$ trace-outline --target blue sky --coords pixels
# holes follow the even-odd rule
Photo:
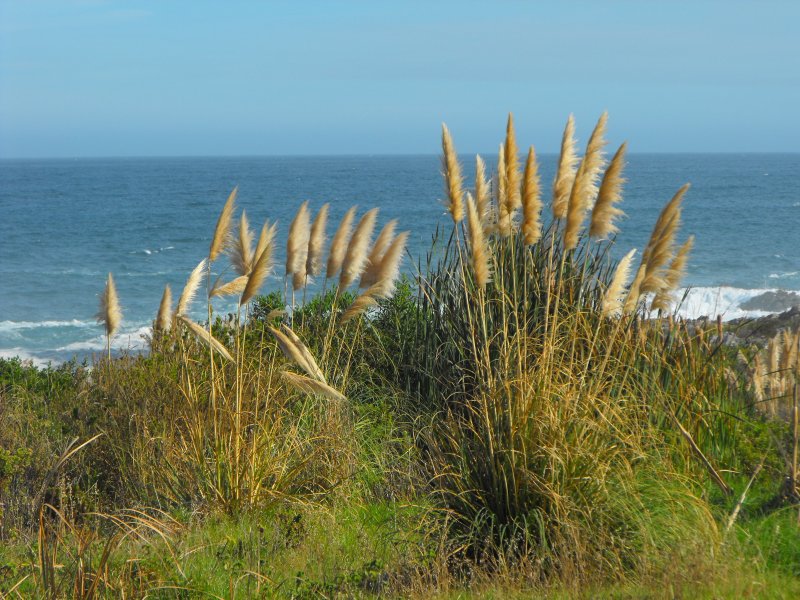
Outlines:
[[[540,152],[555,152],[567,114],[575,113],[582,140],[602,110],[609,109],[611,143],[629,139],[632,151],[800,151],[800,1],[648,1],[538,2],[517,0],[483,1],[228,1],[0,0],[0,157],[66,156],[437,153],[440,122],[448,122],[461,152],[492,152],[501,138],[506,113],[514,112],[520,140],[533,141]]]

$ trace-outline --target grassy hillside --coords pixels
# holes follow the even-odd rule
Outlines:
[[[266,222],[256,238],[243,212],[235,222],[235,190],[223,207],[210,247],[174,305],[168,287],[157,312],[148,354],[112,357],[110,342],[125,311],[110,275],[100,305],[110,351],[91,365],[72,363],[40,370],[14,360],[0,360],[0,589],[10,597],[460,597],[796,597],[800,592],[800,529],[798,519],[797,333],[782,332],[766,348],[724,346],[722,324],[688,323],[671,316],[693,238],[679,242],[683,186],[665,205],[646,248],[617,262],[611,258],[623,186],[624,146],[606,161],[603,115],[580,157],[568,121],[548,209],[533,148],[522,165],[510,117],[497,173],[490,177],[478,158],[476,181],[467,192],[449,131],[443,130],[443,168],[449,223],[441,228],[415,278],[399,278],[406,238],[394,221],[380,225],[377,209],[348,213],[327,243],[327,205],[314,214],[304,202],[289,228],[284,290],[258,296],[271,269],[277,227]],[[186,315],[203,292],[209,321],[197,324]],[[238,299],[236,314],[217,315],[214,302],[223,297]],[[325,280],[322,293],[310,294],[309,280]]]

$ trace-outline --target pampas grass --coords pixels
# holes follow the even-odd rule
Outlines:
[[[474,274],[476,283],[481,289],[485,288],[489,280],[490,275],[489,256],[489,251],[485,236],[476,205],[469,193],[467,196],[467,205],[471,259]]]
[[[97,316],[98,322],[103,323],[106,332],[108,357],[111,358],[110,347],[110,340],[119,327],[122,319],[122,313],[113,277],[109,272],[104,290],[100,298],[99,309]]]
[[[554,218],[566,218],[568,204],[575,177],[575,170],[578,160],[575,149],[576,143],[574,137],[574,118],[572,114],[568,118],[562,138],[560,155],[553,186],[552,210]]]
[[[586,213],[591,207],[597,190],[596,180],[603,165],[603,149],[606,143],[604,137],[607,119],[607,113],[602,114],[588,141],[585,155],[581,161],[572,186],[567,205],[567,222],[564,233],[564,241],[565,249],[571,250],[577,247],[578,240]]]
[[[359,288],[366,288],[375,283],[378,279],[378,274],[384,254],[394,238],[394,234],[397,224],[397,219],[392,219],[383,228],[375,240],[370,251],[364,271],[359,284]]]
[[[312,395],[318,395],[340,402],[344,402],[348,399],[342,394],[327,384],[299,374],[294,373],[290,371],[282,371],[281,375],[290,385],[302,392]]]
[[[185,315],[188,311],[192,301],[195,297],[203,277],[203,272],[207,264],[207,260],[203,258],[190,275],[179,298],[174,317]]]
[[[229,242],[232,217],[235,209],[235,202],[238,192],[238,186],[233,189],[228,198],[218,219],[210,246],[208,259],[209,263],[214,262],[225,248]]]
[[[645,270],[640,289],[641,293],[654,293],[666,286],[664,279],[666,265],[671,259],[673,255],[674,241],[680,224],[681,210],[681,204],[684,196],[690,185],[685,183],[678,191],[662,211],[658,218],[642,258]]]
[[[497,230],[500,235],[504,237],[510,236],[512,232],[512,215],[509,206],[508,200],[507,177],[506,170],[505,147],[501,144],[499,148],[498,155],[496,196],[497,214]]]
[[[308,201],[304,201],[298,210],[290,226],[287,240],[286,259],[286,275],[300,275],[303,281],[306,273],[306,264],[310,232],[310,215],[308,209]],[[293,277],[293,286],[295,290],[302,286],[302,280],[299,286],[295,284],[297,279]]]
[[[257,259],[249,275],[240,300],[241,305],[248,303],[258,292],[272,267],[272,244],[268,243]]]
[[[254,236],[250,229],[245,210],[243,210],[239,221],[238,234],[233,244],[231,244],[230,257],[231,263],[236,273],[241,276],[247,275],[253,267],[254,260],[252,247]]]
[[[520,185],[519,152],[516,140],[513,122],[513,116],[510,112],[507,120],[505,144],[504,146],[505,168],[505,178],[507,195],[508,213],[513,215],[513,211],[521,206]]]
[[[166,284],[162,297],[157,315],[154,324],[154,330],[157,331],[165,332],[170,329],[172,321],[172,296],[170,286]]]
[[[316,277],[321,273],[322,263],[322,257],[326,236],[326,229],[329,206],[329,204],[325,202],[318,212],[311,227],[309,238],[306,265],[306,272],[309,277]]]
[[[625,295],[625,289],[630,275],[631,265],[636,250],[632,248],[618,264],[613,277],[603,298],[602,310],[602,314],[607,317],[616,317],[622,312]]]
[[[345,214],[332,240],[330,248],[326,271],[326,278],[334,277],[340,270],[348,247],[352,229],[352,224],[356,214],[357,206],[352,206]]]
[[[613,157],[600,186],[596,203],[592,212],[589,236],[595,239],[606,239],[619,231],[614,221],[624,215],[623,211],[616,206],[622,199],[622,187],[626,180],[621,176],[625,163],[626,143],[623,143]]]
[[[339,284],[339,292],[343,291],[361,276],[367,260],[367,251],[369,247],[379,208],[373,208],[366,212],[362,217],[355,229],[347,247],[341,269]]]
[[[486,178],[486,169],[484,160],[478,155],[476,155],[475,197],[476,206],[480,220],[485,230],[486,230],[489,223],[490,201],[490,192],[488,182]]]
[[[242,275],[226,283],[222,283],[218,281],[210,291],[209,298],[218,297],[222,297],[241,294],[244,290],[250,277],[249,275]]]
[[[179,313],[178,317],[178,321],[184,324],[195,336],[198,339],[229,361],[233,362],[233,358],[223,344],[216,339],[209,331],[185,316]]]
[[[443,172],[446,184],[448,199],[448,209],[454,222],[457,223],[463,220],[463,179],[460,166],[450,133],[446,125],[442,123]]]
[[[657,291],[651,305],[651,310],[659,310],[668,311],[673,300],[673,292],[677,290],[681,280],[685,274],[689,255],[694,243],[694,236],[690,236],[679,249],[666,271],[664,278],[664,287]]]
[[[360,295],[342,315],[339,323],[344,323],[365,311],[369,307],[375,305],[379,299],[388,299],[394,294],[396,281],[399,276],[400,267],[409,232],[403,232],[394,238],[382,258],[374,274],[375,281],[364,293]]]
[[[537,162],[534,147],[530,146],[527,156],[523,179],[521,196],[523,216],[522,231],[526,245],[532,245],[538,242],[541,237],[542,226],[540,216],[542,207],[540,181]]]

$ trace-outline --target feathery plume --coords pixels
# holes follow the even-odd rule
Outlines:
[[[646,265],[643,257],[627,295],[623,304],[623,314],[630,314],[636,311],[639,305],[639,300],[641,296],[641,285],[644,278],[645,277]]]
[[[318,395],[340,402],[344,402],[348,399],[344,395],[325,383],[317,381],[308,377],[289,371],[282,371],[282,375],[290,385],[302,392],[313,395]]]
[[[575,177],[575,170],[578,159],[575,151],[574,126],[574,118],[571,114],[568,118],[562,138],[561,150],[553,186],[552,210],[554,218],[565,218],[567,214],[567,208]]]
[[[623,143],[615,154],[605,173],[599,189],[598,196],[592,214],[589,235],[595,239],[604,239],[619,231],[613,221],[624,215],[623,211],[615,206],[622,200],[622,187],[626,180],[621,176],[625,163],[626,143]]]
[[[202,279],[204,270],[207,263],[206,259],[202,259],[191,273],[179,298],[175,313],[176,317],[187,313],[190,305],[196,294]]]
[[[515,210],[521,206],[520,185],[519,152],[517,145],[513,123],[513,115],[509,112],[507,123],[505,144],[504,148],[506,181],[507,189],[507,199],[510,215]]]
[[[602,114],[588,141],[586,151],[577,170],[567,205],[567,222],[564,234],[564,244],[566,250],[574,249],[577,245],[580,233],[586,213],[591,207],[594,196],[597,190],[596,181],[603,164],[603,149],[605,145],[604,135],[607,118],[607,113]]]
[[[498,153],[497,180],[497,187],[496,202],[498,211],[497,216],[497,228],[499,233],[504,237],[510,236],[512,232],[512,213],[509,206],[505,151],[505,147],[501,143]]]
[[[226,359],[233,362],[233,358],[223,344],[213,337],[210,332],[190,319],[181,314],[178,315],[178,320],[188,327],[191,332],[200,340]]]
[[[602,308],[602,315],[608,317],[616,317],[622,312],[625,295],[625,290],[630,274],[631,266],[636,250],[632,249],[619,262],[615,271],[613,277],[604,297]]]
[[[249,279],[249,275],[243,275],[223,284],[219,279],[210,292],[209,298],[216,297],[221,297],[240,294],[243,292]]]
[[[446,125],[442,123],[442,141],[443,155],[442,162],[449,202],[448,209],[455,223],[460,222],[463,218],[463,180],[460,166],[450,133]]]
[[[482,290],[486,286],[489,280],[490,273],[489,260],[489,251],[484,234],[483,228],[481,224],[476,206],[470,194],[467,194],[467,205],[471,258],[476,283]]]
[[[479,217],[484,228],[488,225],[490,205],[490,195],[488,182],[486,178],[486,170],[485,163],[479,155],[476,155],[475,199]]]
[[[248,219],[243,209],[239,222],[238,235],[231,246],[230,257],[231,263],[236,273],[241,276],[247,275],[252,268],[254,259],[252,246],[253,242],[253,234],[249,227]]]
[[[164,290],[154,325],[154,330],[167,332],[170,329],[172,321],[172,298],[170,286],[167,284]]]
[[[256,261],[249,275],[240,300],[240,304],[244,305],[257,294],[272,267],[272,245],[270,242],[264,249]]]
[[[270,227],[268,222],[265,222],[262,228],[253,257],[253,265],[266,250],[270,258],[267,260],[271,260],[274,249],[274,244],[273,244],[277,231],[277,223],[273,223]]]
[[[232,217],[235,209],[235,202],[238,192],[238,186],[233,189],[228,198],[218,219],[210,247],[208,260],[213,263],[229,242]]]
[[[326,234],[326,228],[329,206],[326,202],[319,210],[315,218],[311,227],[309,239],[306,266],[306,271],[309,276],[314,277],[320,275],[322,264],[322,257]]]
[[[668,311],[673,299],[673,293],[678,287],[682,278],[685,275],[688,258],[694,243],[694,236],[690,236],[679,249],[666,271],[664,278],[664,287],[657,291],[655,296],[651,305],[651,310],[657,310]]]
[[[357,279],[363,271],[367,258],[367,250],[370,244],[371,238],[378,212],[378,208],[373,208],[365,213],[356,227],[348,245],[342,265],[339,282],[339,290],[343,291]]]
[[[103,293],[100,297],[99,310],[97,317],[97,321],[104,324],[106,334],[109,338],[114,335],[118,328],[122,319],[122,314],[119,302],[116,288],[112,274],[109,273]]]
[[[672,259],[675,236],[680,225],[681,209],[681,204],[683,197],[690,185],[684,184],[664,208],[657,220],[647,246],[642,257],[642,261],[646,266],[644,279],[641,284],[641,293],[647,293],[656,292],[665,286],[664,277],[665,265]]]
[[[310,217],[308,209],[308,201],[304,201],[300,206],[290,226],[287,240],[286,265],[286,275],[301,273],[305,278],[305,269],[310,231]]]
[[[326,379],[322,371],[317,364],[313,356],[308,348],[296,334],[293,330],[284,324],[281,325],[281,330],[302,355],[309,369],[309,374],[313,377],[320,381],[325,382]]]
[[[753,369],[751,382],[751,386],[756,402],[761,403],[764,399],[764,389],[765,385],[764,376],[764,366],[762,362],[760,353],[755,355],[753,363]]]
[[[522,229],[526,244],[531,245],[536,243],[540,239],[542,226],[540,216],[542,206],[540,180],[534,147],[530,146],[528,153],[524,173],[522,187],[522,195],[523,222]]]
[[[377,281],[377,273],[380,267],[383,256],[392,241],[398,220],[394,219],[386,224],[381,231],[373,244],[369,254],[363,274],[359,283],[359,288],[365,288],[370,286]]]
[[[331,278],[340,270],[348,247],[352,229],[352,224],[356,213],[357,207],[353,205],[345,214],[332,240],[327,263],[326,278]]]
[[[369,307],[377,304],[378,299],[388,299],[394,294],[396,283],[399,276],[401,263],[409,232],[403,232],[395,237],[383,256],[375,275],[375,280],[371,286],[353,302],[351,306],[343,313],[339,323],[344,323],[365,311]]]

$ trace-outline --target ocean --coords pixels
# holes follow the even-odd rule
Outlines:
[[[157,309],[166,282],[178,296],[189,272],[206,255],[218,214],[233,186],[239,185],[239,207],[245,209],[254,230],[266,220],[279,222],[277,269],[263,290],[284,289],[281,268],[288,225],[301,201],[308,200],[314,213],[324,202],[330,202],[329,236],[348,207],[380,207],[379,226],[392,218],[398,219],[400,230],[411,230],[409,249],[414,257],[424,257],[437,224],[450,225],[442,203],[444,192],[438,156],[156,158],[0,160],[0,356],[28,358],[37,364],[87,358],[104,348],[102,329],[94,317],[107,273],[113,271],[123,309],[123,326],[114,343],[118,349],[139,350]],[[741,305],[768,290],[800,290],[800,154],[637,154],[629,155],[623,206],[626,213],[614,251],[617,259],[631,248],[643,249],[659,211],[685,181],[693,184],[686,198],[680,242],[692,233],[697,239],[684,284],[691,289],[681,312],[689,317],[722,314],[725,319],[766,314],[765,307]],[[540,156],[542,181],[550,188],[557,156]],[[462,157],[468,182],[474,177],[474,157]],[[199,301],[197,318],[204,318]]]

